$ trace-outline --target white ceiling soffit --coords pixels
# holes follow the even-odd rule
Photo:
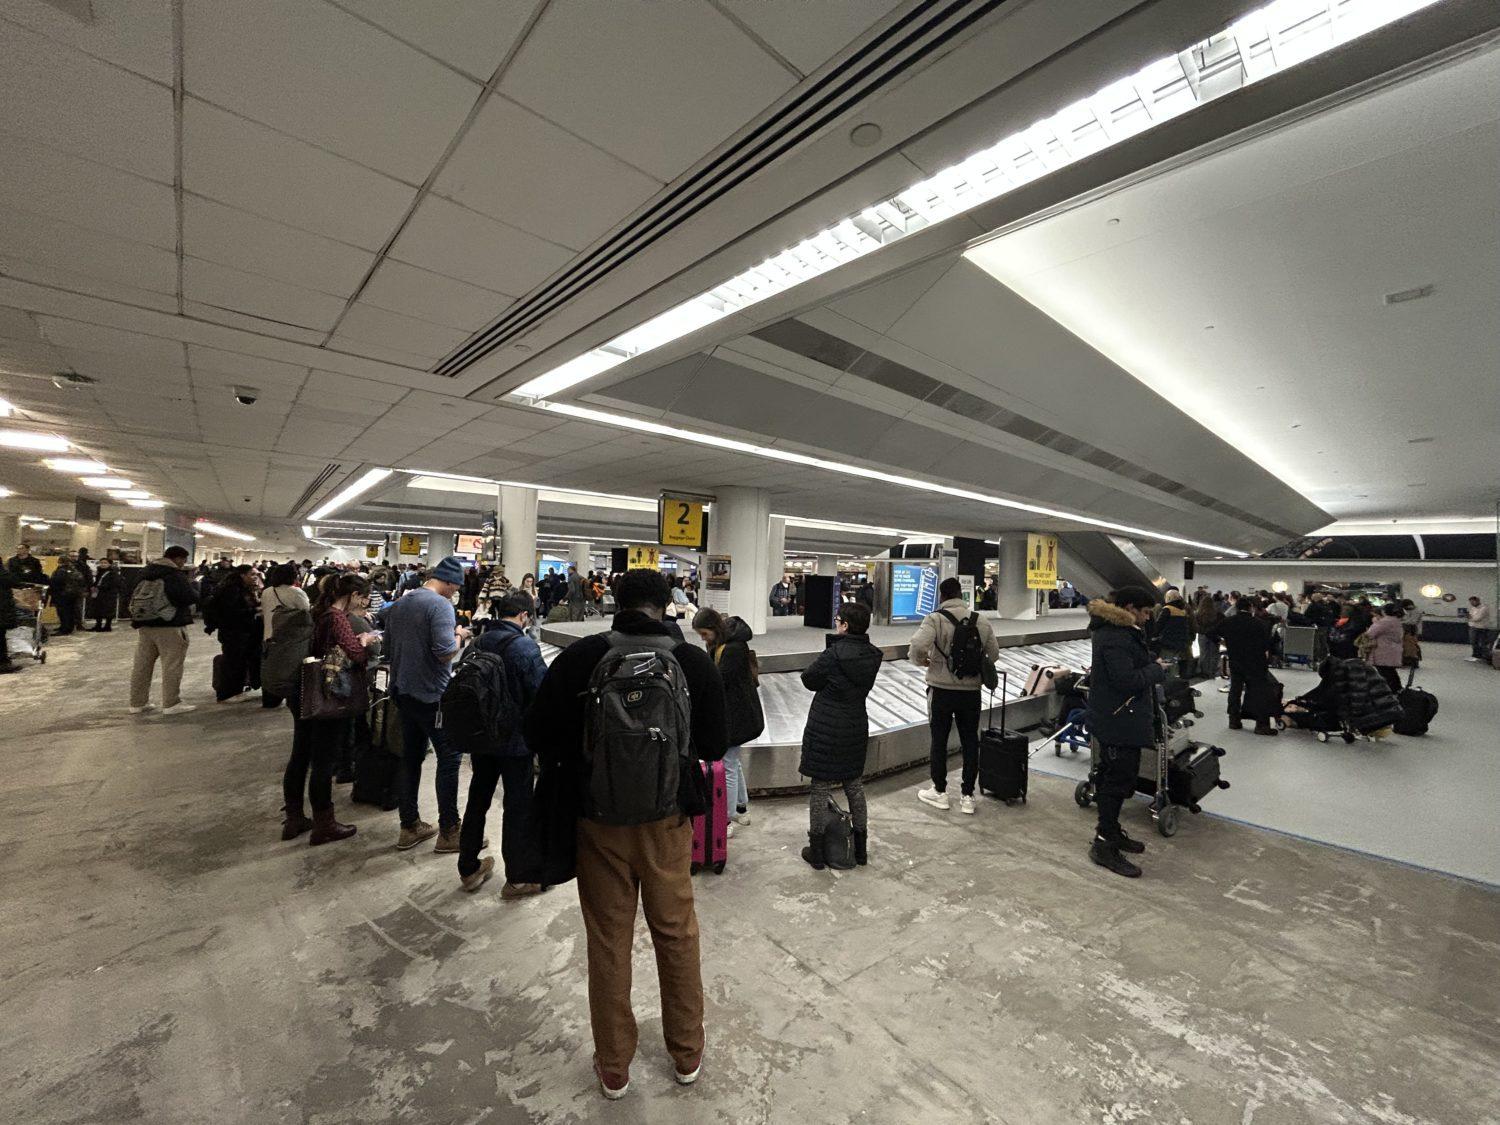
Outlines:
[[[1492,435],[1499,432],[1500,290],[1500,49],[1490,49],[978,247],[968,257],[1013,290],[1337,518],[1492,512],[1496,493]],[[1414,290],[1414,299],[1387,303],[1387,295]]]
[[[1250,41],[1235,20],[1261,5],[1163,1],[1139,8],[1010,82],[1004,67],[988,88],[991,92],[936,125],[908,135],[901,145],[900,181],[891,192],[875,192],[873,183],[853,178],[818,195],[822,221],[812,221],[805,209],[787,214],[726,252],[687,268],[645,303],[618,308],[558,349],[529,359],[513,371],[531,383],[587,348],[595,348],[572,379],[566,369],[538,384],[543,393],[654,348],[657,362],[741,331],[796,304],[954,246],[1066,198],[1055,193],[1065,184],[1075,185],[1073,195],[1181,153],[1186,139],[1195,147],[1405,63],[1492,29],[1498,17],[1494,6],[1480,0],[1312,0],[1303,6],[1321,11],[1321,24],[1358,32],[1416,8],[1426,8],[1403,22],[1363,35],[1317,61],[1298,66],[1294,47],[1258,49],[1253,63],[1247,58],[1235,79],[1214,60],[1222,42]],[[1100,92],[1100,82],[1133,74],[1149,86],[1151,68],[1167,64],[1192,87],[1185,104],[1208,98],[1245,103],[1213,115],[1217,128],[1207,132],[1203,120],[1211,111],[1202,108],[1148,131],[1148,145],[1126,141],[1042,178],[1043,192],[1024,182],[1037,172],[1021,173],[1022,186],[1008,190],[989,181],[973,198],[991,203],[961,202],[958,215],[942,201],[944,175],[964,180],[959,164],[976,151],[1038,119],[1049,120],[1078,99]],[[718,289],[738,273],[813,235],[830,243],[826,251],[796,252],[803,260],[826,259],[806,274],[813,279],[729,313],[701,311],[722,305]],[[871,252],[872,242],[861,229],[838,233],[873,203],[896,194],[922,212],[922,203],[901,190],[941,170],[930,182],[937,206],[920,233]],[[662,347],[659,340],[676,336],[683,324],[664,332],[648,318],[668,311],[691,326],[689,314],[718,322]],[[969,43],[968,52],[985,45],[1009,59],[1022,35],[992,45],[989,39],[1019,28],[1004,20]],[[1238,95],[1219,96],[1247,82],[1281,87],[1283,99],[1262,95],[1247,103]],[[961,49],[889,96],[896,99],[966,56]],[[1099,147],[1094,140],[1069,143],[1067,161]],[[1205,45],[1180,67],[1172,54],[1197,42]],[[1014,10],[1016,19],[1042,8],[1057,16],[1064,7],[1035,5]],[[1160,111],[1178,96],[1155,91]],[[1328,35],[1308,35],[1303,45],[1327,39]],[[860,175],[877,173],[880,161],[874,161]],[[506,377],[503,384],[513,389],[524,382]],[[739,211],[753,211],[754,200],[746,200]],[[1196,123],[1186,128],[1171,128],[1186,119]],[[782,271],[756,266],[769,277]],[[1288,5],[1272,5],[1280,17]],[[1067,173],[1086,168],[1087,177]],[[1127,135],[1140,126],[1123,126]],[[1255,82],[1268,71],[1274,77]],[[1161,119],[1155,110],[1145,119]]]

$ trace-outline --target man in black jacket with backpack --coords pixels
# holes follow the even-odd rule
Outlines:
[[[718,671],[705,650],[675,639],[662,621],[672,594],[662,573],[638,568],[621,578],[612,630],[578,640],[555,658],[523,723],[527,743],[542,759],[538,790],[553,797],[539,817],[539,846],[569,838],[576,822],[576,874],[587,939],[590,1010],[595,1049],[594,1067],[604,1096],[612,1100],[625,1095],[639,1035],[631,1006],[631,955],[638,901],[644,909],[656,951],[665,1039],[679,1085],[690,1085],[699,1077],[704,1051],[703,1002],[698,928],[691,879],[693,828],[689,818],[706,810],[701,762],[721,759],[727,748],[724,692]],[[661,793],[661,780],[676,775],[675,793]]]

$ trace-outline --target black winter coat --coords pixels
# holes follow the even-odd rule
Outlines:
[[[859,778],[864,772],[868,741],[866,698],[876,681],[883,656],[866,635],[837,636],[801,675],[802,685],[815,692],[803,735],[800,773],[816,781],[842,782]]]
[[[153,627],[185,627],[193,624],[193,608],[199,601],[199,596],[189,579],[187,572],[163,558],[147,564],[135,582],[151,579],[163,579],[167,598],[176,611],[170,620],[157,620],[145,623],[132,621],[132,628]]]
[[[40,560],[34,556],[22,558],[18,553],[7,562],[7,569],[18,581],[24,584],[45,585],[47,579]]]
[[[1153,687],[1165,680],[1165,669],[1152,658],[1144,635],[1128,611],[1101,599],[1089,603],[1092,656],[1088,710],[1089,731],[1100,743],[1132,747],[1145,747],[1153,745],[1155,708]]]
[[[88,603],[86,616],[97,619],[117,617],[121,580],[120,571],[114,566],[97,572],[93,593]]]
[[[752,677],[749,642],[754,637],[751,628],[739,617],[730,617],[726,620],[727,642],[711,652],[724,685],[727,737],[729,746],[741,746],[758,738],[765,728],[764,715],[756,683]]]
[[[1232,670],[1240,673],[1261,671],[1268,668],[1267,653],[1272,644],[1272,630],[1269,620],[1255,616],[1247,610],[1227,618],[1218,626],[1217,635],[1223,642]]]

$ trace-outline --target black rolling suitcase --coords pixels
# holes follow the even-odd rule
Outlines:
[[[1225,752],[1220,748],[1199,744],[1194,744],[1174,755],[1169,764],[1168,793],[1172,804],[1185,806],[1195,813],[1202,798],[1217,789],[1229,787],[1229,782],[1221,780],[1219,760]]]
[[[1402,709],[1402,716],[1392,725],[1395,733],[1408,736],[1418,736],[1426,734],[1431,722],[1438,710],[1438,702],[1436,696],[1420,688],[1409,687],[1399,692],[1398,699]]]
[[[377,697],[371,706],[368,715],[369,739],[358,744],[354,757],[354,780],[349,799],[355,803],[374,805],[388,811],[398,808],[402,766],[402,740],[400,716],[393,699],[385,694],[380,684],[386,669],[377,669],[372,695]]]
[[[988,726],[981,733],[979,751],[978,790],[1005,801],[1026,800],[1028,780],[1029,754],[1027,737],[1017,732],[1005,730],[1007,675],[1000,671],[1001,683],[1000,729],[994,729],[992,708]]]

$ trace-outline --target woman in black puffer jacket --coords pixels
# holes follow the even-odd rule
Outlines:
[[[714,608],[704,608],[693,617],[692,626],[703,640],[720,673],[725,693],[726,723],[729,747],[724,756],[726,791],[731,807],[728,835],[733,837],[736,827],[750,824],[748,809],[748,792],[741,749],[763,732],[765,724],[763,711],[758,692],[758,670],[749,643],[754,633],[743,620],[733,616],[725,618]]]
[[[876,681],[883,656],[867,637],[871,611],[861,603],[843,603],[838,612],[837,635],[801,677],[804,686],[815,692],[803,736],[800,772],[811,779],[809,845],[801,854],[814,869],[824,869],[824,836],[833,783],[842,784],[852,820],[857,865],[867,863],[867,809],[862,780],[868,742],[867,696]]]

